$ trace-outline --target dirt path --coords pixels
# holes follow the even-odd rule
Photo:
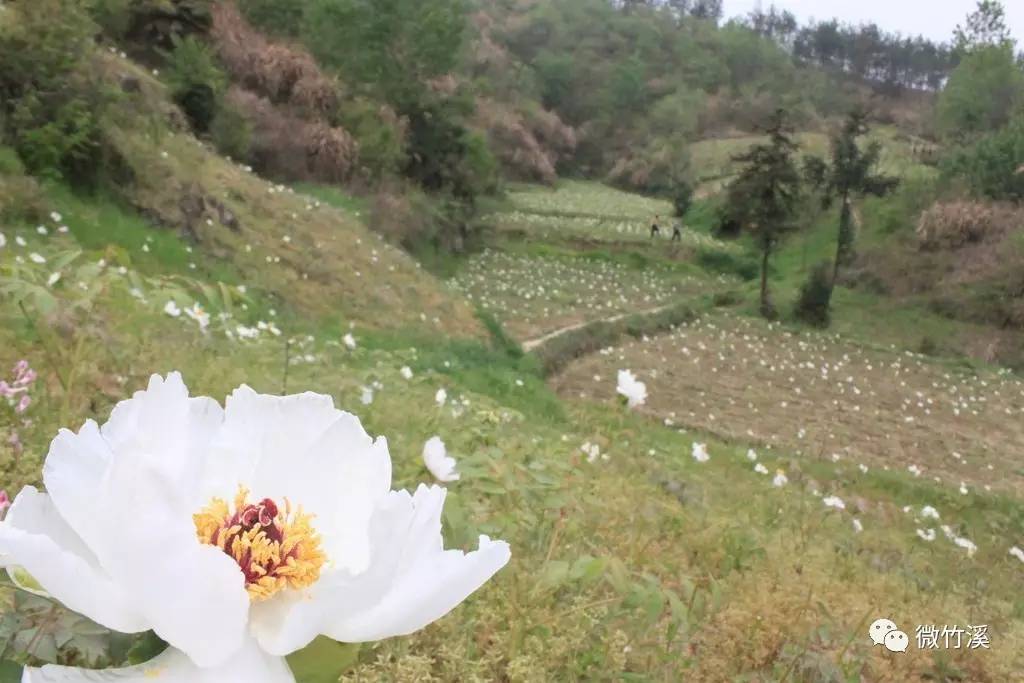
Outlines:
[[[645,315],[656,314],[672,307],[675,304],[667,304],[662,306],[635,312],[622,313],[612,317],[589,320],[557,329],[542,336],[523,342],[522,347],[524,351],[529,352],[551,340],[562,335],[599,322],[613,323],[634,315]]]

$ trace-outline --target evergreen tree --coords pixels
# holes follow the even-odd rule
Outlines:
[[[785,233],[793,229],[793,219],[799,198],[801,179],[794,157],[797,147],[792,138],[792,130],[787,124],[785,111],[780,109],[773,116],[767,128],[768,141],[754,146],[745,153],[733,158],[744,166],[736,179],[728,188],[728,202],[734,207],[730,216],[755,238],[761,253],[760,311],[766,318],[773,318],[777,314],[770,299],[768,284],[768,271],[771,254]]]
[[[833,266],[833,285],[837,279],[840,266],[850,263],[854,253],[855,237],[852,203],[855,199],[870,195],[881,196],[893,190],[899,181],[895,178],[877,173],[876,169],[881,153],[881,144],[875,140],[862,147],[859,140],[870,131],[866,111],[856,107],[848,115],[841,130],[831,140],[831,164],[812,156],[805,161],[805,172],[810,183],[821,193],[823,204],[827,209],[834,201],[840,201],[840,214],[837,241],[836,256]]]

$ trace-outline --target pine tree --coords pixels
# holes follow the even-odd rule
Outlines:
[[[805,162],[805,172],[810,182],[821,194],[824,207],[828,209],[836,199],[840,202],[840,212],[835,261],[833,265],[833,285],[837,279],[840,267],[849,264],[853,257],[855,246],[855,233],[852,202],[856,199],[871,195],[882,196],[893,190],[898,183],[898,179],[875,172],[881,153],[881,143],[874,141],[862,147],[858,141],[869,132],[867,111],[857,107],[848,114],[841,131],[831,139],[831,164],[810,156]]]
[[[737,178],[728,188],[728,197],[732,218],[754,237],[761,251],[760,307],[762,315],[769,318],[775,317],[776,312],[769,295],[768,272],[771,254],[785,233],[794,228],[793,218],[797,207],[801,182],[801,177],[794,158],[797,146],[793,140],[791,128],[787,124],[785,111],[780,109],[773,116],[766,130],[769,141],[752,147],[745,153],[734,157],[734,161],[744,165]]]

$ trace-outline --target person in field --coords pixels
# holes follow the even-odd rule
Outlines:
[[[673,224],[673,232],[672,236],[671,241],[676,242],[676,241],[681,242],[682,230],[682,221],[678,221]]]
[[[652,223],[651,228],[651,239],[655,239],[655,236],[660,236],[660,229],[659,225],[660,221],[660,215],[656,215]]]

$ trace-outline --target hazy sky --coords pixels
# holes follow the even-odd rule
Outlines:
[[[977,6],[977,0],[774,0],[774,4],[781,9],[787,9],[795,14],[802,23],[811,18],[823,20],[835,17],[843,21],[855,24],[872,21],[879,25],[884,30],[922,36],[938,41],[949,41],[957,24],[962,23],[967,14]],[[1010,0],[1003,3],[1006,8],[1007,21],[1018,43],[1018,49],[1024,44],[1024,0]],[[725,17],[731,17],[746,14],[759,4],[757,0],[724,0]],[[761,0],[760,4],[765,11],[773,4],[773,0]]]

